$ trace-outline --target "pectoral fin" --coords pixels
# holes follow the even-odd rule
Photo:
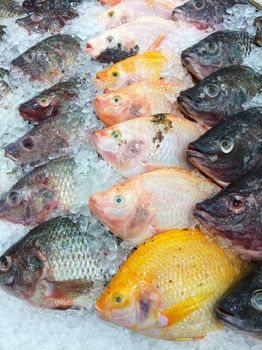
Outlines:
[[[46,296],[55,299],[71,299],[73,300],[78,297],[85,293],[89,290],[93,283],[94,282],[88,281],[77,280],[69,281],[50,281],[46,280],[45,282],[46,292]]]

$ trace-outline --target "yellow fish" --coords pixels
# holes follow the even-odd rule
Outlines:
[[[186,340],[204,337],[208,331],[214,330],[220,326],[215,317],[214,308],[218,300],[230,286],[234,282],[240,278],[246,269],[241,259],[232,253],[226,252],[198,230],[188,229],[186,230],[175,230],[164,233],[149,239],[134,252],[122,266],[96,304],[95,311],[101,318],[151,337],[166,339]]]

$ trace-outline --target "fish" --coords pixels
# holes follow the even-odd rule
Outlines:
[[[80,45],[76,39],[69,35],[62,34],[58,34],[47,38],[30,48],[12,61],[12,65],[20,69],[24,74],[29,76],[31,80],[46,81],[51,81],[63,78],[65,72],[68,72],[69,68],[75,64],[77,59],[78,54],[80,51]]]
[[[146,53],[133,56],[115,64],[104,70],[97,73],[94,79],[94,85],[97,89],[109,91],[116,90],[129,85],[146,80],[157,80],[161,79],[166,71],[168,64],[168,58],[165,54],[158,52],[146,52]]]
[[[186,152],[188,143],[202,135],[204,131],[198,124],[190,121],[180,116],[160,114],[153,116],[141,117],[120,123],[108,128],[96,131],[92,134],[91,139],[97,151],[110,165],[114,167],[125,177],[129,177],[160,168],[171,167],[186,169],[190,169],[186,156]]]
[[[115,257],[115,253],[110,247],[110,243],[115,244],[114,239],[106,235],[99,237],[93,236],[89,229],[85,230],[81,229],[80,225],[71,221],[67,218],[58,217],[50,220],[29,231],[26,236],[13,245],[2,254],[0,258],[0,288],[13,295],[35,306],[44,308],[59,309],[78,308],[90,304],[95,298],[92,294],[93,289],[100,287],[101,292],[104,285],[109,281],[112,276],[108,259]]]
[[[185,89],[187,84],[184,82],[178,80],[173,82],[161,80],[154,80],[152,81],[144,81],[130,85],[121,89],[95,97],[94,102],[94,108],[97,116],[108,126],[116,124],[120,122],[136,118],[150,115],[175,112],[177,109],[176,101],[180,91]]]
[[[227,120],[230,116],[243,110],[243,105],[247,102],[251,100],[262,92],[262,75],[258,73],[251,67],[239,65],[236,65],[224,68],[210,75],[198,83],[193,87],[181,92],[177,101],[181,111],[185,116],[211,127],[219,123],[220,121]]]
[[[164,44],[168,38],[176,35],[176,26],[173,21],[155,17],[147,16],[121,25],[107,31],[102,34],[87,41],[84,51],[93,59],[103,63],[115,63],[121,61],[126,58],[149,51],[158,51],[164,48]],[[146,30],[151,27],[150,31]]]
[[[24,120],[35,122],[40,122],[48,118],[63,114],[69,112],[72,105],[72,103],[76,102],[79,98],[79,92],[83,85],[83,80],[79,78],[74,78],[69,80],[61,82],[55,85],[48,89],[41,92],[36,96],[29,100],[23,103],[19,107],[19,111]]]
[[[45,163],[52,159],[58,158],[64,156],[72,156],[81,150],[85,149],[89,144],[89,135],[91,131],[85,117],[78,114],[76,115],[72,115],[68,112],[63,115],[57,116],[43,121],[30,130],[20,138],[4,147],[4,152],[5,156],[19,163],[23,167],[27,165],[33,166],[37,166]]]
[[[76,164],[74,160],[70,158],[61,158],[53,160],[46,164],[39,167],[35,168],[18,181],[10,190],[0,196],[0,219],[17,224],[34,227],[50,219],[63,214],[67,215],[77,199],[74,195],[76,188],[76,180],[74,176],[74,171],[76,168]]]
[[[22,5],[28,12],[45,11],[49,10],[60,9],[71,8],[72,5],[76,5],[80,4],[83,0],[25,0]]]
[[[215,317],[214,310],[217,302],[232,284],[240,279],[246,271],[245,266],[239,257],[224,250],[198,230],[187,229],[183,230],[176,229],[149,239],[135,251],[129,257],[113,278],[104,292],[95,304],[95,313],[103,319],[150,337],[164,339],[185,340],[202,339],[210,330],[216,330],[221,327]]]
[[[256,43],[260,46],[262,46],[262,16],[256,18],[254,23],[257,28],[257,30],[255,38]]]
[[[155,235],[173,228],[194,228],[196,223],[192,215],[193,210],[196,203],[211,196],[219,191],[219,187],[206,179],[187,170],[167,168],[153,171],[127,179],[117,184],[105,191],[97,193],[91,196],[89,200],[89,207],[91,211],[103,224],[109,228],[111,232],[123,240],[127,240],[136,245],[143,243],[146,239]]]
[[[260,10],[262,10],[262,5],[261,0],[250,0],[248,1]]]
[[[21,16],[26,14],[26,11],[13,0],[1,0],[0,5],[0,17],[1,21],[3,19]]]
[[[197,140],[189,144],[187,154],[190,162],[204,173],[218,183],[223,186],[235,181],[240,177],[246,174],[256,168],[262,166],[262,107],[257,107],[236,114],[229,119],[222,122],[213,128],[209,130]]]
[[[26,29],[30,34],[34,32],[39,33],[51,32],[52,34],[56,34],[60,32],[61,28],[63,28],[66,24],[66,22],[79,16],[77,12],[73,9],[64,9],[62,10],[44,11],[30,14],[25,17],[17,19],[16,23]]]
[[[252,50],[255,41],[253,36],[245,31],[239,31],[223,30],[211,34],[196,44],[182,52],[181,57],[183,65],[187,68],[189,72],[193,74],[197,79],[201,80],[222,68],[237,64],[241,64],[244,62],[245,58],[249,56]]]
[[[251,171],[245,175],[239,178],[224,189],[212,198],[197,203],[193,215],[203,226],[207,228],[209,232],[226,239],[230,241],[234,248],[241,254],[255,260],[262,259],[262,220],[261,216],[262,206],[262,168],[260,167]]]
[[[255,335],[261,338],[262,332],[262,320],[261,316],[262,308],[262,265],[261,262],[254,265],[251,271],[248,272],[240,281],[236,282],[217,304],[216,309],[216,315],[220,321],[231,328],[240,330],[250,334],[251,335]]]
[[[249,4],[249,0],[190,0],[184,4],[175,8],[172,17],[175,22],[181,20],[184,22],[194,25],[197,29],[201,30],[205,30],[209,28],[214,30],[218,30],[222,28],[223,20],[227,13],[227,10],[238,4],[245,5]]]

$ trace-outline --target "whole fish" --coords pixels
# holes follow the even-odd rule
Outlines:
[[[207,37],[191,47],[183,51],[181,56],[183,65],[198,79],[201,80],[220,69],[229,66],[243,63],[246,57],[250,55],[254,41],[254,37],[249,34],[245,31],[235,31],[226,30],[220,31],[211,34]]]
[[[146,52],[146,53],[133,56],[115,64],[108,68],[96,74],[94,80],[94,84],[96,88],[103,90],[116,90],[129,85],[146,80],[158,80],[163,77],[168,65],[168,58],[165,54],[158,52]]]
[[[73,159],[56,159],[44,165],[34,169],[17,182],[9,191],[0,197],[0,219],[17,224],[21,224],[31,226],[35,226],[44,222],[47,220],[62,214],[67,214],[74,204],[76,199],[74,195],[76,187],[76,180],[74,177],[74,169],[77,167]]]
[[[181,92],[178,98],[178,103],[181,110],[185,115],[195,120],[210,126],[214,126],[221,121],[228,119],[228,117],[243,110],[243,104],[249,101],[262,92],[262,76],[253,69],[247,66],[236,65],[221,69],[207,77],[193,87]]]
[[[5,156],[19,162],[23,166],[27,165],[36,166],[47,162],[51,159],[58,158],[62,156],[70,156],[74,155],[81,150],[87,147],[89,140],[90,129],[85,116],[79,115],[74,116],[67,113],[66,114],[42,121],[23,136],[16,141],[8,145],[4,148]]]
[[[211,232],[231,240],[236,249],[242,254],[252,257],[254,259],[262,259],[262,219],[261,215],[262,209],[262,167],[251,171],[246,175],[238,179],[212,198],[197,204],[193,215]]]
[[[188,151],[188,158],[190,162],[204,173],[219,183],[224,185],[232,182],[255,168],[262,166],[262,107],[257,107],[239,113],[233,116],[228,120],[222,122],[208,131],[196,141],[189,144]]]
[[[182,228],[195,227],[196,223],[191,214],[196,203],[211,196],[218,191],[218,187],[204,178],[193,174],[187,170],[177,169],[161,169],[155,171],[136,176],[130,179],[121,182],[106,191],[94,194],[89,201],[89,206],[91,210],[100,221],[108,227],[112,233],[125,240],[128,240],[137,245],[143,242],[148,238],[172,228]]]
[[[215,243],[208,239],[199,230],[175,230],[164,233],[148,240],[135,251],[122,266],[109,284],[105,291],[95,304],[95,311],[97,315],[104,319],[151,337],[164,339],[187,340],[203,338],[209,331],[219,328],[219,323],[215,317],[214,310],[216,303],[231,285],[235,281],[242,277],[245,269],[241,260],[235,255],[227,253]]]
[[[31,34],[32,32],[39,33],[51,32],[51,33],[55,34],[59,33],[61,29],[66,25],[66,22],[79,16],[75,10],[66,8],[62,10],[54,10],[46,12],[46,11],[29,14],[29,15],[23,18],[16,19],[17,24],[23,27]]]
[[[241,330],[261,337],[262,333],[262,319],[261,315],[262,311],[262,263],[257,263],[247,275],[233,286],[223,297],[218,303],[216,309],[216,314],[220,321],[221,321],[226,325],[232,328]]]
[[[94,108],[97,115],[108,127],[123,121],[140,117],[157,114],[175,112],[177,108],[176,102],[179,92],[186,87],[186,83],[178,80],[174,82],[161,80],[155,80],[151,81],[147,81],[139,82],[107,94],[95,97],[94,102]]]
[[[257,29],[255,40],[258,45],[261,46],[262,46],[262,16],[261,16],[257,18],[256,19],[254,24],[256,25]]]
[[[23,7],[29,12],[44,11],[49,10],[60,9],[71,8],[72,5],[76,5],[81,3],[84,0],[27,0],[23,1]]]
[[[112,276],[111,267],[108,261],[110,258],[115,257],[115,251],[110,248],[110,243],[116,244],[113,238],[105,236],[97,237],[90,235],[89,231],[83,231],[80,226],[66,218],[59,217],[46,222],[30,231],[28,234],[7,250],[0,258],[0,286],[8,292],[26,301],[35,306],[56,309],[66,309],[72,307],[76,307],[85,306],[93,300],[92,291],[95,288],[102,287]]]
[[[23,118],[30,121],[39,122],[45,119],[70,111],[70,107],[79,97],[79,91],[82,86],[82,80],[77,78],[62,82],[61,82],[42,92],[33,98],[23,103],[19,107],[19,111]]]
[[[173,12],[173,21],[181,20],[193,24],[197,29],[204,30],[208,28],[212,28],[216,30],[221,29],[223,21],[228,9],[238,4],[248,5],[250,0],[191,0],[180,6],[175,8]]]
[[[80,51],[80,45],[76,39],[69,35],[60,34],[46,38],[27,50],[22,54],[11,62],[15,66],[21,69],[24,74],[29,75],[32,80],[47,81],[51,81],[55,79],[61,79],[71,66],[75,64],[78,54]]]
[[[91,58],[106,63],[115,63],[139,53],[143,53],[147,51],[157,51],[165,46],[163,46],[168,36],[176,36],[176,25],[171,21],[156,17],[143,17],[131,22],[123,24],[89,40],[86,44],[85,51]],[[152,29],[149,32],[148,28]]]
[[[21,16],[26,14],[26,11],[20,6],[19,6],[17,2],[13,0],[1,0],[0,3],[0,19],[3,19],[8,18]]]
[[[128,177],[160,168],[171,167],[190,169],[186,159],[186,151],[188,143],[197,138],[203,133],[203,129],[196,123],[190,121],[178,116],[162,114],[158,115],[138,118],[120,123],[106,129],[96,131],[92,136],[92,140],[98,153],[111,165],[119,170],[122,176]]]
[[[8,70],[4,69],[5,68],[0,67],[0,100],[4,98],[11,90],[8,84],[5,80],[6,76],[10,75],[9,74]]]

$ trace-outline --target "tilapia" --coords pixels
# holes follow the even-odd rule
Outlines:
[[[255,39],[257,44],[260,46],[262,46],[262,16],[261,16],[257,18],[256,19],[254,24],[256,25],[257,29],[256,35]]]
[[[243,276],[245,268],[240,258],[235,255],[226,252],[216,244],[207,238],[199,230],[175,230],[164,233],[148,240],[131,255],[113,278],[105,291],[95,304],[95,311],[98,316],[116,324],[155,338],[181,340],[189,340],[203,338],[209,331],[218,329],[219,325],[214,313],[216,303],[232,284]]]
[[[0,19],[2,19],[14,17],[18,17],[26,14],[26,11],[20,6],[19,6],[17,2],[13,0],[1,0],[0,5]]]
[[[201,80],[222,68],[237,64],[241,64],[244,62],[245,58],[249,56],[253,47],[255,41],[253,36],[252,36],[245,31],[235,31],[226,30],[220,31],[211,34],[207,37],[191,47],[183,51],[181,56],[183,65],[198,79]]]
[[[139,82],[107,94],[95,97],[94,102],[94,108],[97,115],[107,126],[110,126],[126,120],[133,119],[139,117],[163,113],[169,113],[177,111],[177,106],[176,102],[179,92],[189,86],[186,83],[178,80],[173,82],[161,80],[155,80],[151,81],[147,81]]]
[[[178,103],[181,110],[185,115],[193,119],[209,126],[213,126],[220,122],[229,118],[230,116],[243,110],[243,104],[249,101],[262,92],[262,75],[258,73],[252,68],[247,66],[236,65],[221,69],[207,77],[193,87],[181,92],[178,98]]]
[[[188,151],[188,158],[191,163],[217,182],[224,185],[232,182],[244,175],[249,171],[262,166],[262,107],[257,107],[239,113],[233,116],[229,119],[219,124],[208,131],[196,141],[189,144]]]
[[[29,76],[32,80],[47,81],[51,81],[62,78],[67,71],[76,63],[77,56],[80,51],[80,45],[76,39],[69,35],[59,34],[47,38],[27,50],[22,54],[11,62],[16,67],[20,68],[24,74]]]
[[[95,288],[102,291],[103,286],[112,278],[112,263],[109,259],[114,259],[117,248],[116,240],[106,234],[98,238],[92,235],[90,229],[83,231],[80,226],[66,218],[59,217],[46,222],[32,230],[24,237],[7,250],[0,258],[0,287],[19,298],[23,299],[35,306],[56,309],[66,309],[72,307],[89,306],[95,297],[92,293]]]
[[[148,51],[158,51],[164,48],[164,44],[169,36],[176,36],[176,25],[171,21],[156,17],[143,17],[131,22],[123,24],[89,40],[86,44],[85,51],[91,58],[106,63],[115,63],[134,55]]]
[[[248,256],[254,259],[262,259],[262,218],[261,214],[262,210],[262,167],[251,171],[246,175],[241,177],[212,198],[197,204],[193,215],[211,232],[216,234],[231,241],[237,251],[244,255]]]
[[[261,315],[262,311],[262,263],[258,263],[253,266],[252,270],[239,281],[234,284],[218,303],[216,309],[216,316],[226,325],[234,329],[238,329],[245,332],[261,337],[262,333],[262,319]]]
[[[84,115],[72,115],[69,113],[42,121],[23,136],[16,141],[8,145],[4,148],[5,156],[19,162],[23,166],[27,165],[36,166],[47,162],[51,159],[58,158],[62,156],[72,156],[81,150],[87,147],[89,143],[90,128]]]
[[[58,9],[72,8],[71,7],[72,5],[76,5],[81,3],[84,0],[27,0],[23,1],[23,6],[28,12],[43,11]]]
[[[182,228],[195,227],[196,223],[191,214],[196,203],[211,196],[219,190],[218,186],[210,182],[204,178],[189,172],[188,170],[174,169],[161,169],[133,177],[119,183],[106,191],[97,193],[90,197],[89,206],[94,215],[116,235],[137,245],[143,242],[148,238],[172,228]]]
[[[69,112],[72,105],[74,103],[79,99],[79,91],[83,85],[83,80],[79,78],[75,78],[67,81],[61,82],[42,92],[33,98],[23,103],[19,107],[19,111],[23,118],[30,121],[39,122],[45,119],[58,115]]]
[[[204,131],[198,124],[185,119],[179,116],[160,114],[162,115],[151,116],[138,118],[120,123],[109,128],[96,131],[92,136],[92,140],[98,153],[111,165],[117,169],[123,176],[128,177],[160,168],[171,167],[186,169],[190,168],[186,158],[186,151],[188,143],[200,136]]]

